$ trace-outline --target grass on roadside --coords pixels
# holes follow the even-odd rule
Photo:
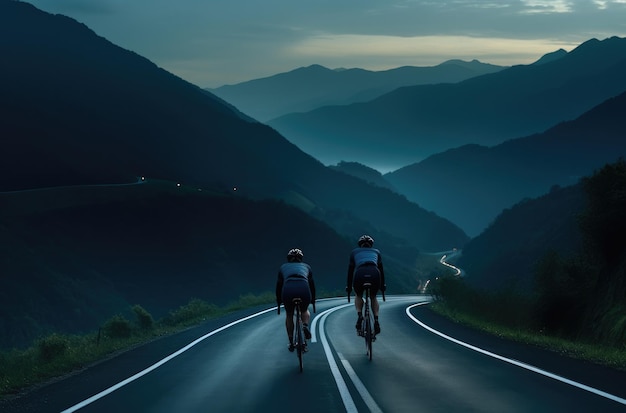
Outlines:
[[[219,307],[198,299],[193,299],[183,306],[171,312],[164,318],[155,322],[149,314],[139,306],[132,307],[137,319],[132,322],[120,315],[116,315],[106,322],[98,331],[83,335],[67,335],[55,333],[37,340],[30,348],[0,351],[0,399],[17,394],[25,389],[81,369],[98,361],[111,357],[118,353],[158,338],[176,333],[207,320],[238,310],[258,305],[275,303],[275,295],[269,292],[261,295],[246,294],[241,296],[237,300],[224,307]]]
[[[451,306],[446,305],[445,301],[436,301],[428,305],[433,311],[453,321],[499,337],[535,346],[555,352],[559,354],[578,359],[585,360],[617,369],[626,370],[626,346],[622,348],[617,348],[582,342],[575,342],[557,337],[544,335],[540,333],[522,328],[517,328],[489,321],[473,313],[455,309]]]

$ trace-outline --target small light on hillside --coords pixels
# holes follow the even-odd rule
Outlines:
[[[177,183],[177,187],[180,187],[182,185],[179,183]]]
[[[233,187],[233,191],[237,191],[237,187]]]

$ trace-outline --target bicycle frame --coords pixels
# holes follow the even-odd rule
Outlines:
[[[376,338],[373,329],[374,320],[373,319],[373,314],[370,308],[370,283],[364,283],[364,295],[363,322],[361,330],[361,334],[364,336],[366,348],[366,354],[369,358],[369,360],[372,360],[372,344]]]
[[[373,327],[375,323],[373,313],[371,310],[371,283],[363,283],[364,291],[364,301],[363,310],[364,312],[363,319],[359,335],[364,337],[366,346],[366,353],[370,361],[372,360],[372,344],[376,339],[376,334]],[[382,296],[384,302],[385,300],[385,292],[382,290]],[[350,302],[350,294],[348,294],[348,302]]]
[[[301,373],[303,370],[303,353],[305,352],[306,340],[304,336],[303,330],[303,326],[300,307],[301,303],[301,298],[294,298],[293,303],[295,304],[294,313],[295,320],[294,324],[293,341],[296,351],[299,362],[299,368]]]

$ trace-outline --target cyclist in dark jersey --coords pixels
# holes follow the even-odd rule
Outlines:
[[[381,254],[379,250],[373,247],[374,239],[368,235],[362,235],[358,241],[358,247],[351,251],[347,277],[347,285],[346,290],[349,295],[354,287],[355,294],[355,306],[358,316],[356,327],[357,331],[360,330],[363,318],[362,309],[364,304],[363,295],[363,284],[367,282],[371,284],[370,289],[370,294],[371,306],[375,321],[374,326],[376,335],[380,333],[380,325],[378,320],[379,310],[379,304],[377,300],[376,295],[379,289],[384,292],[386,289],[384,272]]]
[[[308,326],[310,319],[310,313],[308,309],[309,304],[315,303],[315,287],[312,270],[309,264],[303,262],[303,252],[299,249],[295,248],[290,250],[287,255],[287,262],[281,265],[278,273],[278,277],[276,285],[276,297],[277,305],[280,306],[283,302],[286,313],[286,328],[289,341],[289,352],[294,350],[293,336],[294,326],[293,314],[295,309],[293,298],[301,298],[300,308],[303,325],[303,330],[306,338],[310,340],[311,334]]]

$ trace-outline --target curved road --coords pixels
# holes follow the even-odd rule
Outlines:
[[[314,334],[304,360],[304,372],[299,372],[295,353],[288,353],[283,311],[279,317],[275,308],[242,311],[207,323],[177,335],[155,341],[84,370],[80,373],[43,387],[0,407],[3,412],[246,412],[459,412],[558,412],[587,411],[626,412],[626,373],[562,357],[552,353],[498,339],[454,324],[426,309],[429,296],[390,296],[381,306],[382,333],[374,344],[372,362],[366,357],[364,342],[354,331],[355,308],[343,298],[320,300],[311,327]]]

